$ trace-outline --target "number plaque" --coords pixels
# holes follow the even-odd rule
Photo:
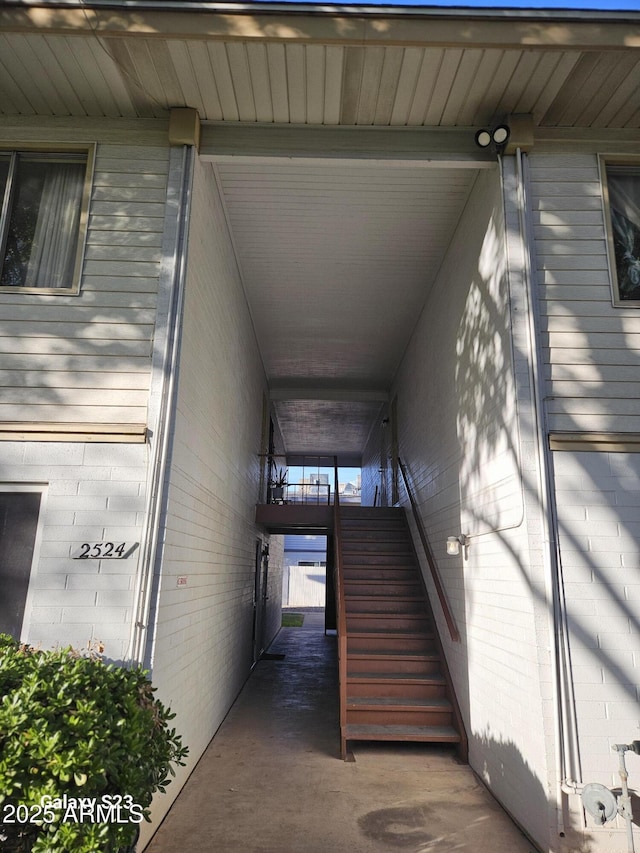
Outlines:
[[[95,542],[83,543],[79,545],[72,546],[70,555],[72,559],[85,560],[94,559],[127,559],[137,548],[139,543],[116,542]]]

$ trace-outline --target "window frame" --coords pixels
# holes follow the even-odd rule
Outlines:
[[[610,196],[607,168],[619,166],[631,167],[637,171],[640,181],[640,157],[624,155],[609,155],[603,154],[598,157],[603,208],[606,237],[606,245],[612,303],[613,307],[639,309],[640,305],[640,299],[623,299],[620,295],[615,249],[613,222],[611,213]]]
[[[70,286],[61,288],[42,287],[0,286],[0,293],[19,293],[64,296],[76,296],[80,295],[83,264],[88,232],[90,202],[94,175],[96,148],[96,143],[78,143],[47,144],[27,142],[8,143],[0,141],[0,154],[17,154],[24,153],[48,155],[54,156],[58,154],[64,155],[77,153],[86,157],[86,161],[78,225],[78,236],[72,277]],[[0,246],[2,246],[2,257],[0,257],[0,273],[4,259],[4,249],[5,233],[11,212],[11,204],[7,204],[5,209],[5,199],[0,197]]]

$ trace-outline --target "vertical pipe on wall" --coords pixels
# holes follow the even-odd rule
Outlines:
[[[171,246],[164,249],[164,269],[160,277],[167,282],[168,303],[165,307],[165,327],[160,327],[160,308],[157,315],[155,342],[163,338],[161,350],[154,358],[152,369],[152,389],[156,378],[159,389],[159,399],[151,433],[145,514],[145,524],[141,545],[141,555],[134,602],[134,615],[126,661],[130,664],[144,664],[149,669],[152,661],[152,638],[149,633],[149,622],[152,617],[152,602],[157,572],[161,562],[164,536],[164,522],[167,494],[167,479],[177,386],[176,378],[179,358],[186,271],[187,235],[193,172],[193,146],[171,149],[172,159],[178,161],[172,181],[176,195],[174,215],[171,222]]]
[[[552,605],[550,616],[551,666],[554,695],[554,728],[557,745],[556,752],[556,802],[558,835],[564,836],[565,829],[563,803],[563,791],[577,789],[581,775],[579,748],[577,737],[574,696],[570,673],[567,618],[563,589],[557,532],[557,516],[552,456],[546,439],[548,432],[541,386],[543,372],[540,349],[537,344],[539,327],[537,297],[531,272],[533,265],[531,255],[533,235],[528,200],[528,175],[526,158],[518,147],[515,154],[516,165],[517,199],[524,259],[523,270],[527,299],[531,364],[539,465],[539,487],[544,533],[544,558],[547,593]]]

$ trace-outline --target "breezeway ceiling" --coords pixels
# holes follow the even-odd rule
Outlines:
[[[477,173],[473,169],[431,168],[412,166],[370,165],[367,160],[338,165],[328,162],[311,166],[300,160],[277,160],[267,163],[225,163],[217,166],[231,229],[267,373],[273,386],[314,384],[343,389],[388,389],[391,381]]]
[[[440,134],[440,152],[446,148],[446,128],[459,128],[471,141],[475,127],[515,113],[531,113],[538,135],[581,128],[633,141],[640,126],[640,18],[639,14],[428,9],[397,12],[297,6],[247,7],[208,3],[88,2],[5,2],[0,10],[0,116],[34,128],[41,118],[166,119],[171,106],[194,107],[211,132],[211,179],[219,182],[240,269],[288,452],[359,452],[378,412],[471,188],[481,159],[467,149],[457,163],[427,163],[416,128]],[[303,150],[297,159],[278,128],[369,129],[369,154],[341,155],[342,138],[327,136],[333,148],[326,157]],[[243,138],[221,155],[215,139],[234,127],[272,130],[261,137],[268,150],[242,150]],[[394,163],[384,157],[413,144],[413,149]],[[378,146],[383,160],[370,152]]]
[[[358,160],[346,162],[248,158],[230,158],[214,165],[223,196],[234,245],[263,359],[275,400],[275,409],[288,452],[359,454],[384,400],[474,182],[477,169],[419,163],[402,165]]]

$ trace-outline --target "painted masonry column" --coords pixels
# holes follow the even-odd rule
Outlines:
[[[148,470],[146,518],[136,589],[133,621],[127,659],[152,670],[157,597],[159,593],[163,551],[167,480],[174,422],[184,298],[187,234],[193,173],[193,153],[200,145],[200,120],[196,110],[187,108],[171,109],[169,123],[170,165],[167,192],[167,210],[162,247],[163,263],[160,277],[149,398],[149,431],[150,458]]]
[[[547,451],[541,385],[540,358],[534,273],[526,187],[526,156],[512,139],[509,150],[514,153],[501,158],[514,361],[517,390],[528,542],[530,559],[529,570],[536,629],[539,683],[545,711],[542,725],[546,752],[549,848],[550,853],[567,849],[572,834],[563,784],[575,771],[575,761],[569,762],[566,746],[568,722],[571,718],[571,704],[562,688],[565,654],[559,638],[561,619],[551,462]],[[518,126],[515,142],[523,135]]]

